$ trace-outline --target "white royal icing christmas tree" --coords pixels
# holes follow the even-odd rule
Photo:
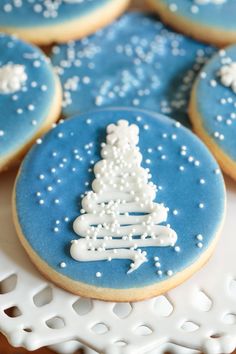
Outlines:
[[[135,124],[130,125],[126,120],[119,120],[117,124],[110,124],[107,128],[107,134],[106,143],[102,144],[101,155],[103,159],[94,165],[95,179],[92,184],[93,191],[88,192],[82,201],[82,213],[74,222],[74,231],[80,236],[80,240],[73,240],[70,251],[73,258],[79,261],[91,261],[119,259],[131,259],[129,274],[137,269],[148,260],[146,252],[142,251],[139,247],[157,247],[172,246],[176,243],[177,237],[175,231],[165,225],[157,225],[167,220],[167,208],[162,204],[155,203],[157,188],[153,183],[149,182],[150,176],[149,170],[141,167],[142,156],[137,145],[139,141],[139,129]]]

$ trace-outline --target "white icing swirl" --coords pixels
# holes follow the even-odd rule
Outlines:
[[[92,190],[82,200],[83,215],[79,216],[74,222],[74,231],[82,238],[72,241],[70,252],[73,259],[80,261],[90,261],[120,259],[130,259],[132,262],[128,271],[130,273],[139,268],[143,263],[147,261],[146,252],[142,252],[139,247],[155,247],[172,246],[176,243],[177,237],[175,231],[165,225],[157,225],[167,220],[167,209],[164,205],[153,202],[156,196],[157,187],[149,181],[150,177],[149,171],[141,167],[142,156],[137,145],[139,140],[138,136],[139,130],[136,125],[128,125],[128,121],[120,120],[116,125],[112,124],[107,127],[107,143],[102,144],[101,154],[103,159],[94,166],[95,179],[92,184]]]
[[[27,75],[25,71],[25,67],[24,65],[14,64],[7,64],[1,67],[0,68],[0,94],[11,94],[21,90],[27,79]]]
[[[224,65],[220,68],[219,73],[220,79],[221,77],[221,82],[224,86],[229,87],[231,87],[234,93],[236,93],[236,62],[233,62],[228,65]]]

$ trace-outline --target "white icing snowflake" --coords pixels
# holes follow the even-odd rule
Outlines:
[[[10,94],[20,91],[27,79],[27,75],[25,71],[25,66],[17,64],[7,64],[1,67],[0,68],[0,94]]]
[[[139,129],[137,125],[131,124],[130,126],[126,120],[119,120],[117,124],[118,125],[112,124],[110,124],[107,128],[107,143],[113,145],[120,146],[120,147],[124,146],[124,147],[128,145],[133,146],[137,145],[139,141]]]
[[[197,5],[202,5],[211,4],[218,5],[222,4],[228,0],[195,0],[195,3],[199,4]]]
[[[221,83],[225,86],[227,87],[231,87],[234,93],[236,93],[236,62],[233,62],[228,65],[223,65],[219,71],[219,75],[221,79]]]

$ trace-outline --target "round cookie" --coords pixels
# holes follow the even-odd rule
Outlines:
[[[236,103],[236,44],[223,50],[221,50],[206,64],[199,75],[192,89],[189,112],[194,129],[201,138],[208,146],[218,161],[225,172],[236,180],[236,115],[235,111]]]
[[[199,40],[219,46],[224,46],[236,42],[236,23],[235,18],[236,8],[236,4],[234,0],[147,0],[151,7],[158,12],[164,22],[179,31],[195,38]]]
[[[187,129],[178,123],[163,116],[146,111],[131,109],[108,109],[87,113],[67,120],[48,133],[42,140],[42,144],[35,145],[22,164],[16,183],[13,197],[14,205],[14,220],[19,238],[32,260],[43,274],[61,287],[82,296],[114,301],[131,301],[144,299],[164,292],[182,282],[205,263],[213,251],[223,223],[225,208],[225,192],[223,179],[217,163],[201,141]]]
[[[129,13],[122,17],[115,23],[92,36],[81,41],[73,42],[53,48],[52,62],[60,77],[64,89],[63,112],[64,116],[69,116],[95,108],[111,106],[122,106],[143,108],[167,114],[186,125],[190,124],[186,113],[189,100],[189,93],[194,79],[201,67],[215,51],[213,48],[197,42],[169,30],[154,17],[139,13]]]
[[[0,171],[12,164],[17,162],[38,137],[45,132],[51,127],[52,123],[56,121],[61,111],[61,106],[62,96],[60,83],[51,66],[48,59],[40,50],[11,36],[0,34],[0,105],[1,109],[0,116]]]
[[[65,42],[69,40],[80,38],[92,33],[111,22],[122,13],[129,4],[130,0],[49,0],[45,1],[39,0],[26,0],[22,1],[10,0],[2,0],[0,6],[0,31],[6,32],[12,34],[16,34],[21,38],[40,45],[50,44],[54,42]]]

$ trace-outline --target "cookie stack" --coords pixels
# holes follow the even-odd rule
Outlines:
[[[159,14],[163,22],[154,13],[128,12],[120,16],[129,4],[129,0],[27,0],[23,1],[7,0],[0,4],[0,155],[0,170],[3,171],[19,163],[25,155],[18,172],[13,193],[13,210],[14,222],[19,239],[32,261],[47,278],[67,290],[79,295],[109,301],[137,301],[161,294],[183,282],[204,265],[214,251],[225,217],[225,185],[220,167],[232,177],[236,179],[236,146],[234,129],[236,118],[236,45],[218,50],[215,45],[225,45],[236,41],[236,30],[233,18],[234,0],[209,1],[191,0],[147,0]],[[49,46],[40,49],[26,42]],[[166,27],[165,23],[184,33],[179,33]],[[191,130],[192,126],[202,142]]]

